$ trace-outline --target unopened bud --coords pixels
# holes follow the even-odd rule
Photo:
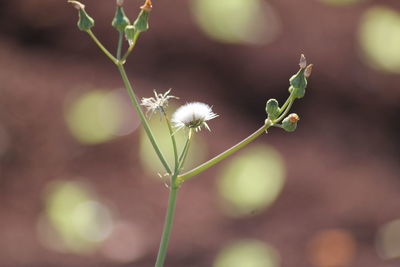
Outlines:
[[[114,18],[111,25],[119,31],[124,31],[125,27],[130,24],[129,18],[126,15],[122,6],[123,5],[118,5],[118,0],[117,3],[117,7],[116,12]]]
[[[83,31],[87,31],[91,29],[95,24],[94,19],[90,17],[86,11],[85,10],[85,6],[81,3],[77,1],[71,1],[71,0],[67,2],[73,4],[75,8],[79,10],[79,19],[77,25],[79,29]]]
[[[124,4],[124,0],[116,0],[116,5],[118,6],[122,6]]]
[[[146,10],[147,9],[142,9],[139,14],[133,25],[134,26],[136,31],[141,32],[147,31],[149,28],[149,23],[148,23],[150,11]]]
[[[132,44],[135,38],[136,32],[135,28],[133,27],[135,26],[129,25],[127,27],[126,25],[125,32],[125,36],[128,41],[130,45]]]
[[[289,89],[289,91],[294,91],[292,92],[295,98],[300,98],[304,97],[305,93],[305,90],[307,86],[307,80],[304,74],[305,70],[306,69],[300,69],[297,73],[290,78],[290,84],[292,89]]]
[[[313,67],[313,64],[311,64],[307,66],[305,70],[304,75],[307,79],[308,78],[311,76]]]
[[[292,132],[296,130],[297,126],[297,124],[300,118],[299,117],[296,113],[293,113],[289,115],[282,121],[282,127],[285,131],[290,132]]]
[[[300,68],[302,69],[306,68],[307,64],[306,58],[305,58],[304,54],[301,54],[300,60],[299,63]]]
[[[275,99],[269,99],[266,104],[266,110],[269,119],[274,120],[278,118],[280,114],[279,109],[279,104],[277,100]]]

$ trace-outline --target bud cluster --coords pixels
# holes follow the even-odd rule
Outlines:
[[[293,103],[296,99],[300,99],[304,97],[307,85],[307,80],[311,75],[313,64],[307,65],[306,57],[302,54],[300,58],[299,64],[300,68],[298,72],[292,76],[289,80],[290,85],[289,88],[290,96],[282,107],[279,107],[279,102],[275,99],[269,99],[266,104],[266,112],[268,116],[267,121],[271,122],[273,126],[276,126],[282,128],[286,131],[291,132],[297,128],[297,124],[299,120],[299,116],[297,114],[293,113],[285,117],[288,113]],[[282,121],[282,125],[278,123]]]
[[[139,34],[149,29],[149,16],[152,9],[152,4],[151,0],[146,0],[144,4],[140,8],[141,10],[138,15],[135,21],[131,24],[130,20],[126,14],[123,7],[124,0],[116,0],[116,12],[111,24],[117,31],[125,33],[125,36],[131,46]],[[85,5],[77,1],[69,0],[68,2],[74,5],[74,6],[79,12],[79,19],[77,24],[80,30],[85,31],[90,31],[95,24],[94,18],[91,18],[85,10]]]

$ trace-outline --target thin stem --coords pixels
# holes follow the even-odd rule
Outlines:
[[[121,58],[122,45],[123,45],[124,32],[123,31],[119,31],[118,43],[117,50],[117,60],[120,60]]]
[[[146,133],[156,153],[164,167],[169,174],[172,174],[171,170],[168,164],[157,143],[149,125],[141,108],[137,100],[137,98],[133,90],[130,82],[125,71],[125,69],[122,64],[117,64],[118,69],[124,82],[126,88],[130,97],[132,103],[141,120],[144,127]]]
[[[264,125],[255,132],[237,144],[223,152],[215,157],[195,168],[183,174],[178,176],[176,183],[178,185],[179,185],[184,181],[202,172],[216,164],[222,160],[245,146],[254,140],[262,134],[270,127],[271,127],[272,123],[268,120],[265,125]]]
[[[176,203],[178,188],[179,187],[174,186],[173,182],[170,190],[168,205],[165,221],[164,227],[161,240],[155,267],[163,267],[167,252],[170,236],[173,224],[173,221]],[[172,179],[174,181],[176,177],[177,176],[173,176]]]
[[[184,150],[182,152],[180,156],[179,163],[179,171],[183,167],[187,157],[190,147],[192,136],[192,129],[189,130],[189,135],[187,140],[185,144]]]
[[[179,157],[179,162],[181,162],[184,156],[185,152],[186,151],[189,144],[189,138],[188,138],[185,143],[184,147]]]
[[[164,112],[163,112],[168,128],[171,138],[173,147],[174,157],[175,161],[174,174],[178,174],[177,173],[179,169],[179,161],[178,157],[177,146],[175,136],[173,133],[173,130],[170,123],[168,118]]]
[[[286,108],[290,102],[292,98],[292,94],[290,94],[290,95],[287,99],[286,101],[280,109],[281,113],[284,111],[285,111]]]
[[[280,115],[280,117],[275,120],[274,119],[274,123],[280,122],[281,120],[285,118],[286,114],[287,115],[291,108],[294,102],[294,100],[292,96],[289,97],[290,100],[288,105],[284,112]]]
[[[112,60],[114,64],[117,64],[118,62],[118,60],[107,50],[97,38],[91,30],[90,29],[86,31],[90,36],[93,40],[103,52],[104,54]]]
[[[139,32],[136,32],[133,39],[128,48],[126,52],[120,61],[124,63],[132,51],[136,44],[138,38],[140,34]]]

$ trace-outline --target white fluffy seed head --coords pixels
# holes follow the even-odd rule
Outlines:
[[[193,128],[197,131],[200,130],[203,125],[209,130],[210,130],[206,122],[219,116],[213,112],[211,107],[206,104],[198,102],[191,102],[193,103],[188,103],[178,108],[175,112],[172,117],[172,121],[175,127],[179,128],[179,129],[184,127]]]

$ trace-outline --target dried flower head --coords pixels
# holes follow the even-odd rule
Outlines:
[[[193,103],[188,103],[182,106],[176,110],[172,117],[172,121],[177,128],[180,129],[186,127],[193,129],[197,131],[201,130],[202,125],[210,131],[209,127],[206,122],[219,116],[213,112],[211,107],[206,104],[198,102],[191,102]]]
[[[169,100],[172,99],[178,99],[180,98],[170,95],[169,94],[171,90],[172,89],[170,89],[163,94],[158,94],[154,89],[154,97],[146,98],[142,98],[141,103],[141,105],[146,107],[147,111],[147,113],[151,112],[151,114],[158,112],[163,113],[165,113],[165,111],[168,105]]]
[[[81,3],[77,1],[69,0],[68,3],[70,3],[78,10],[86,8],[84,7],[86,6]]]
[[[305,69],[307,65],[307,62],[305,57],[304,54],[301,54],[300,61],[299,60],[299,65],[301,69]]]

